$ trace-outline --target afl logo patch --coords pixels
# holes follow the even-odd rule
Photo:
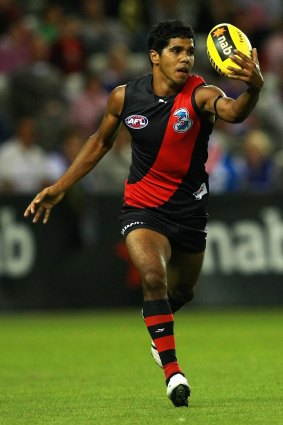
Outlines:
[[[192,119],[189,116],[189,111],[185,108],[179,108],[174,112],[173,116],[178,118],[178,119],[173,125],[174,130],[179,133],[182,133],[187,131],[192,127],[193,123]]]
[[[127,126],[133,129],[141,129],[147,126],[148,122],[148,119],[145,117],[141,115],[131,115],[125,119],[125,122]]]

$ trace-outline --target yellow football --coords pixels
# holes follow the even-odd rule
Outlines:
[[[238,67],[238,65],[230,59],[229,55],[234,54],[235,49],[250,57],[252,53],[252,46],[247,36],[238,28],[228,23],[222,23],[215,26],[209,33],[207,39],[207,53],[211,64],[218,73],[222,75],[227,75],[232,73],[226,68],[229,66]]]

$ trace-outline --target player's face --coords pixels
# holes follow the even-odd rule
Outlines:
[[[167,47],[163,49],[162,53],[158,56],[159,60],[159,68],[161,73],[174,84],[178,85],[182,85],[186,82],[191,71],[194,63],[194,55],[195,49],[193,39],[171,38]]]

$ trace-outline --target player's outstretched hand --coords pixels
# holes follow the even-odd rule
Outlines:
[[[50,215],[51,210],[55,205],[61,201],[64,196],[65,192],[59,192],[51,186],[44,189],[39,193],[35,197],[24,212],[24,216],[27,217],[31,214],[34,214],[33,223],[37,222],[42,215],[43,218],[43,224],[47,223]]]
[[[232,79],[237,79],[243,81],[252,88],[259,90],[262,88],[264,80],[262,75],[260,69],[257,52],[256,48],[253,48],[252,53],[252,58],[250,58],[244,54],[237,50],[229,57],[241,68],[232,67],[228,67],[229,70],[233,72],[227,76]]]

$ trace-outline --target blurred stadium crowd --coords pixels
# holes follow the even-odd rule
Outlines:
[[[125,83],[134,77],[149,72],[150,67],[147,55],[147,33],[152,24],[167,18],[181,18],[191,24],[196,32],[196,59],[194,72],[204,76],[208,84],[216,84],[232,97],[237,96],[245,87],[219,75],[211,68],[206,53],[206,35],[216,23],[229,22],[241,28],[250,39],[253,46],[257,47],[265,84],[257,108],[245,122],[235,125],[228,125],[218,120],[210,142],[207,169],[210,174],[211,193],[238,192],[266,192],[275,191],[282,187],[283,153],[283,0],[277,0],[50,0],[0,0],[0,192],[5,193],[34,193],[60,176],[76,155],[85,139],[96,130],[104,110],[109,92],[117,85]],[[81,185],[87,193],[122,191],[124,178],[127,176],[131,153],[129,136],[123,127],[114,147],[93,172],[82,180]]]

